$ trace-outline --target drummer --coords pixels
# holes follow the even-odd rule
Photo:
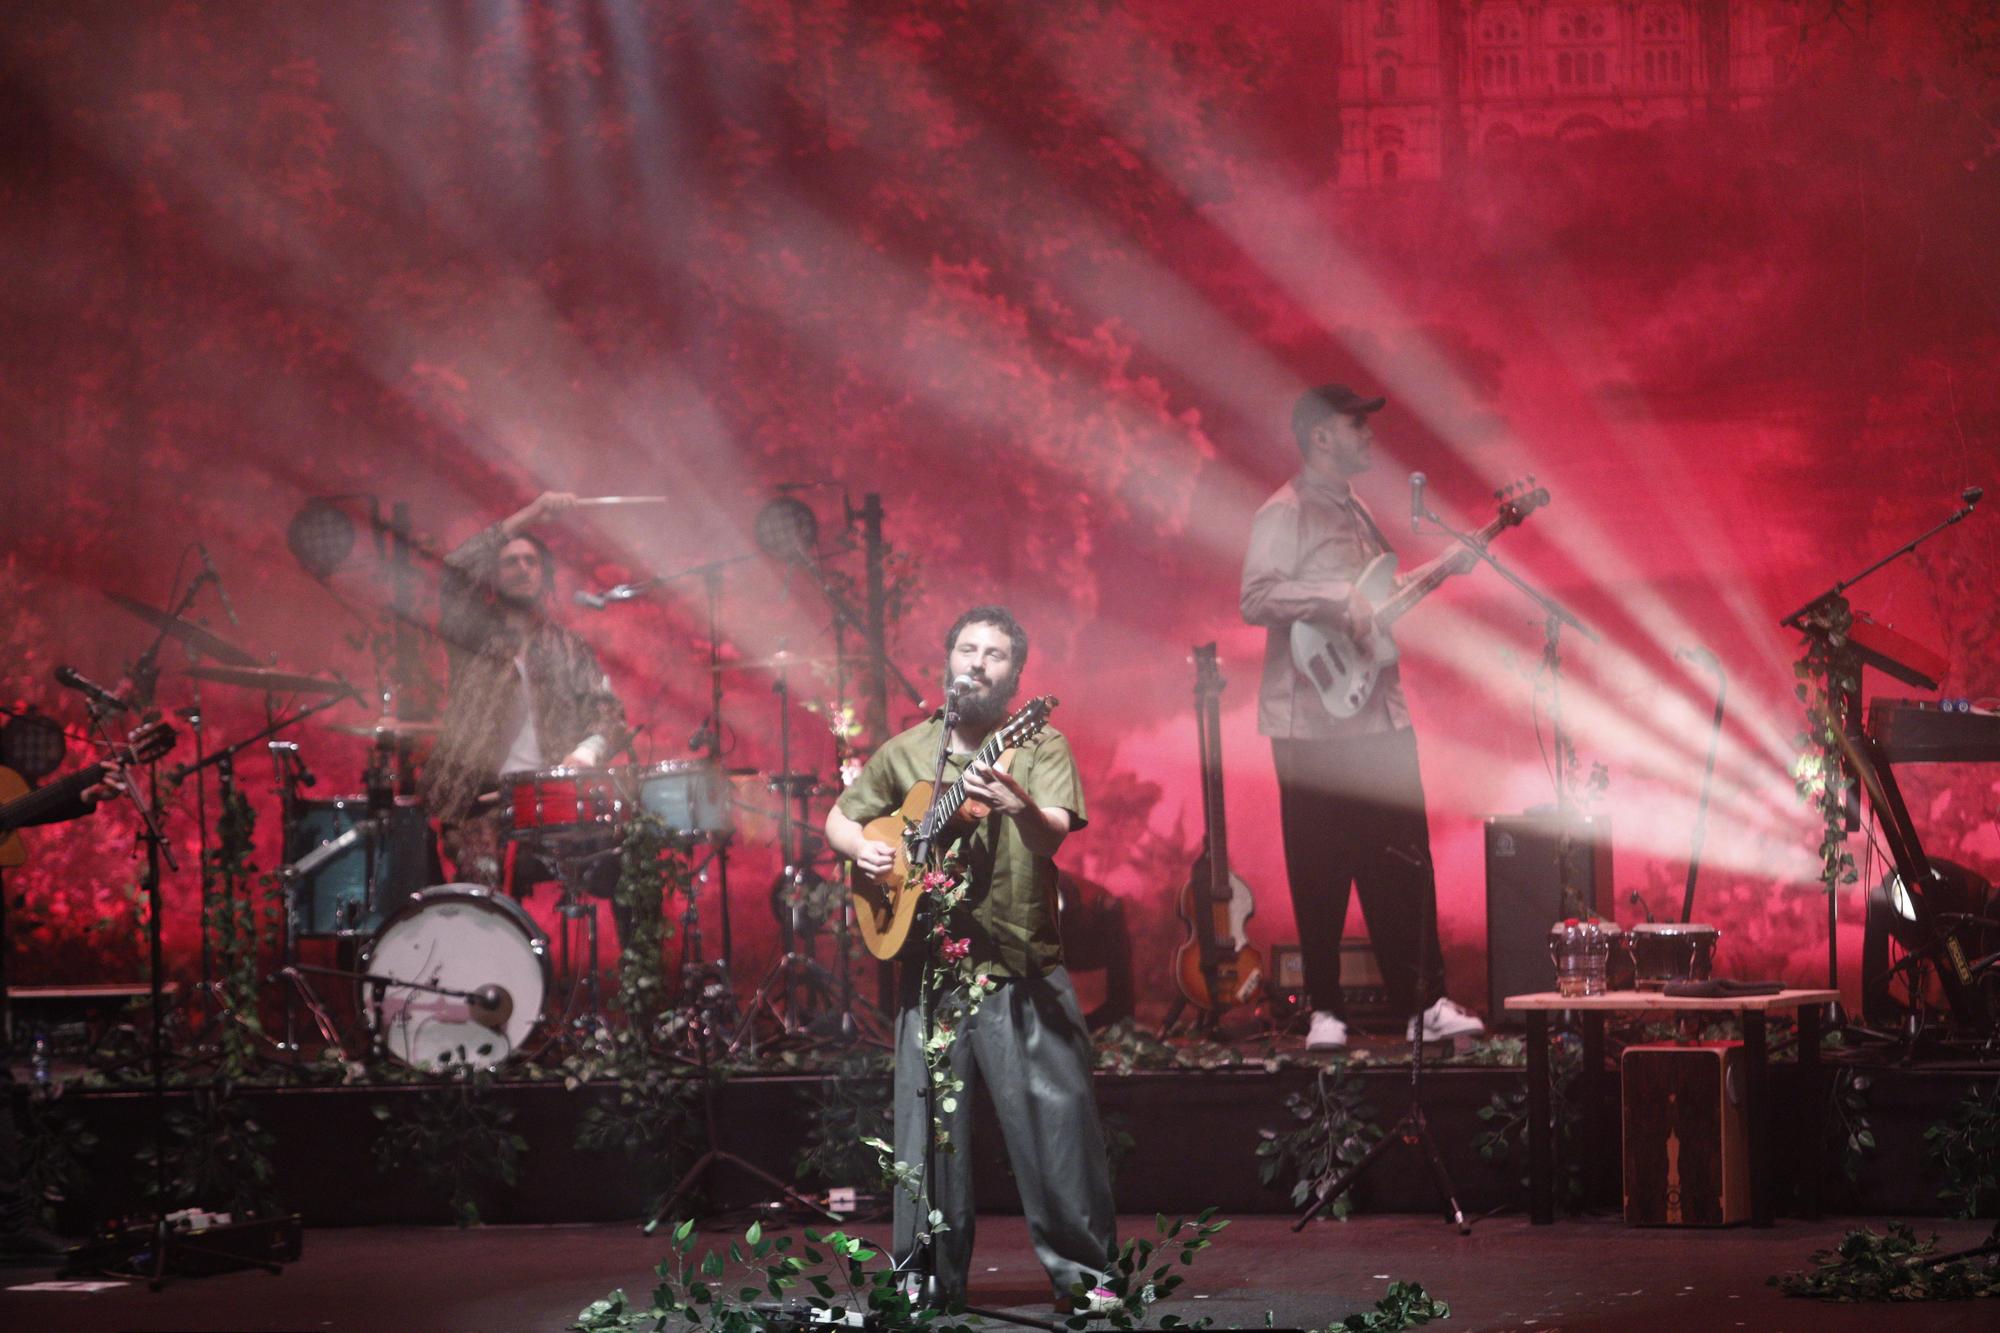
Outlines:
[[[517,512],[473,535],[444,559],[439,631],[448,648],[450,681],[441,737],[422,779],[422,791],[439,820],[444,846],[459,880],[500,888],[506,868],[506,808],[497,795],[500,774],[553,767],[599,767],[627,736],[624,711],[593,651],[580,637],[551,618],[555,562],[547,545],[530,530],[565,513],[577,503],[573,493],[546,492]],[[548,872],[517,867],[512,890],[519,896]],[[606,867],[615,881],[616,858],[607,858]]]

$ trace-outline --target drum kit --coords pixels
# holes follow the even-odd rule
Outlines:
[[[317,798],[304,793],[316,783],[295,742],[277,733],[362,694],[343,679],[262,666],[248,653],[180,615],[118,597],[117,604],[189,648],[198,707],[182,711],[199,737],[199,682],[264,693],[273,721],[262,732],[182,766],[179,779],[215,765],[228,783],[232,756],[262,741],[279,773],[283,864],[276,877],[282,896],[279,975],[287,984],[278,1052],[299,1054],[298,1010],[303,1007],[327,1045],[345,1055],[351,1043],[341,1029],[360,1029],[374,1054],[413,1069],[434,1070],[453,1063],[489,1068],[544,1052],[566,1034],[589,1031],[600,1014],[596,897],[605,897],[628,830],[643,816],[656,822],[685,856],[724,863],[737,831],[737,772],[724,770],[717,741],[702,757],[591,768],[558,766],[503,774],[485,801],[500,808],[519,882],[526,866],[546,868],[561,888],[557,945],[515,897],[479,884],[446,882],[429,813],[417,793],[417,764],[440,723],[396,717],[392,693],[383,691],[383,715],[359,724],[318,719],[324,729],[371,740],[362,793]],[[857,1034],[842,924],[837,977],[812,956],[812,938],[845,893],[815,892],[827,884],[816,867],[827,856],[808,803],[837,789],[791,770],[790,672],[827,660],[783,652],[766,657],[712,662],[711,674],[755,670],[776,674],[782,771],[769,777],[783,868],[771,891],[783,952],[737,1019],[727,976],[727,917],[722,960],[702,960],[695,896],[690,893],[683,933],[685,990],[701,987],[723,1012],[700,1026],[734,1049],[754,1044],[776,1024],[778,1038]],[[354,1013],[340,1016],[313,985],[316,977],[354,994]],[[573,923],[582,934],[580,967],[570,967]],[[707,735],[720,736],[720,679]],[[310,702],[281,717],[273,706],[279,698]],[[304,945],[323,958],[331,941],[331,962],[303,962]]]

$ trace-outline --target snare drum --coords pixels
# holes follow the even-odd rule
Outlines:
[[[362,1008],[381,1048],[389,1057],[412,1068],[433,1070],[452,1063],[493,1069],[519,1050],[538,1024],[551,982],[547,938],[517,902],[483,886],[456,882],[419,891],[363,948],[358,966],[366,976]],[[399,983],[419,982],[447,993]]]
[[[731,788],[712,760],[694,759],[658,763],[629,770],[637,788],[637,808],[660,819],[675,834],[690,841],[715,839],[729,834],[733,828]]]
[[[615,774],[607,770],[559,767],[503,774],[500,782],[509,813],[509,837],[538,844],[599,843],[614,837],[625,809],[623,790]]]

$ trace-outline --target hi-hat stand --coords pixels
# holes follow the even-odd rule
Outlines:
[[[850,985],[832,975],[811,953],[805,914],[796,901],[818,879],[805,844],[814,834],[807,817],[808,803],[817,783],[813,775],[793,772],[790,719],[791,697],[788,667],[780,666],[773,689],[779,700],[780,772],[770,781],[778,796],[778,846],[785,861],[772,890],[773,905],[779,910],[782,953],[769,969],[746,1004],[741,1023],[730,1042],[730,1049],[756,1048],[756,1023],[766,1014],[778,1022],[778,1039],[813,1039],[821,1035],[851,1041],[856,1033]],[[814,1031],[824,1026],[805,1016],[813,1011],[813,1001],[836,1008],[820,1016],[834,1019],[831,1031]],[[846,942],[842,940],[844,972]]]

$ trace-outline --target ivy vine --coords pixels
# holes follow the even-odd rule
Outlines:
[[[1339,1061],[1318,1070],[1312,1088],[1287,1094],[1283,1104],[1298,1125],[1290,1131],[1261,1130],[1255,1156],[1260,1157],[1259,1176],[1263,1184],[1273,1184],[1289,1166],[1295,1179],[1290,1193],[1294,1207],[1302,1206],[1341,1172],[1358,1163],[1384,1134],[1350,1061]],[[1326,1210],[1342,1220],[1354,1210],[1351,1191],[1334,1200]]]
[[[519,1160],[529,1145],[513,1128],[514,1111],[490,1096],[493,1080],[492,1072],[469,1064],[447,1063],[440,1068],[430,1087],[394,1110],[378,1102],[369,1109],[383,1127],[373,1147],[378,1169],[384,1174],[410,1173],[447,1194],[451,1213],[459,1227],[477,1226],[483,1221],[482,1201],[489,1201],[494,1185],[512,1186],[517,1182]]]
[[[1794,668],[1796,697],[1805,707],[1805,727],[1796,739],[1798,750],[1793,773],[1797,793],[1821,819],[1820,878],[1830,895],[1858,879],[1854,859],[1847,847],[1847,806],[1852,785],[1843,763],[1842,740],[1846,724],[1840,701],[1859,692],[1859,668],[1847,641],[1853,619],[1846,600],[1834,596],[1817,603],[1807,612],[1802,630],[1801,655]]]

